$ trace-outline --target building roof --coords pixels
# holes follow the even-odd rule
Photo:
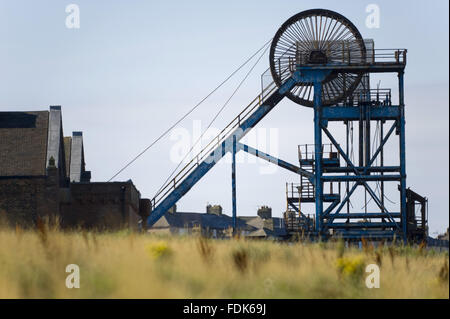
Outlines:
[[[249,237],[263,237],[267,238],[268,237],[272,237],[276,238],[279,237],[283,237],[287,235],[287,233],[285,229],[280,229],[272,230],[265,228],[261,228],[254,231],[247,235]]]
[[[240,216],[237,218],[244,220],[247,224],[252,226],[258,229],[265,229],[268,235],[279,236],[286,236],[287,234],[285,227],[284,218],[274,217],[265,219],[258,216]]]
[[[165,213],[164,217],[169,226],[180,228],[190,228],[194,226],[202,224],[201,223],[201,214],[195,213]]]
[[[63,137],[62,111],[60,106],[50,106],[49,111],[19,112],[0,112],[0,177],[18,177],[45,176],[51,158],[54,159],[55,166],[59,168],[60,180],[62,184],[68,176],[77,182],[90,180],[90,172],[85,171],[83,143],[81,132],[74,132],[72,137]]]
[[[269,232],[265,228],[261,228],[254,231],[247,235],[249,237],[267,237],[269,236]]]
[[[178,212],[174,213],[167,213],[158,221],[152,226],[156,228],[170,226],[180,228],[191,228],[195,226],[201,226],[205,228],[216,229],[227,229],[233,227],[232,217],[224,214],[219,215],[213,214],[196,213],[184,212]],[[238,217],[237,222],[237,227],[244,229],[249,228],[245,221],[241,220]],[[252,231],[255,228],[250,227]]]
[[[225,230],[233,227],[232,217],[225,214],[215,215],[217,214],[182,212],[176,212],[174,213],[167,213],[152,226],[152,228],[165,228],[169,227],[182,228],[192,228],[195,226],[200,226],[204,228],[217,229]],[[263,219],[258,216],[244,216],[237,218],[237,227],[242,230],[246,230],[252,232],[248,235],[251,237],[282,237],[287,235],[282,218],[277,218]]]
[[[49,115],[49,111],[37,111],[33,112],[0,112],[0,176],[41,176],[46,174],[47,154]]]

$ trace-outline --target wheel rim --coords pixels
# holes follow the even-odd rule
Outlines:
[[[270,71],[275,82],[279,87],[291,75],[293,62],[298,61],[297,50],[297,45],[301,53],[306,55],[308,62],[317,64],[334,63],[345,60],[347,55],[351,61],[366,61],[366,49],[361,34],[351,21],[338,13],[323,9],[314,9],[301,12],[293,16],[284,23],[277,32],[272,42],[270,52]],[[363,73],[345,73],[334,71],[322,82],[322,105],[327,106],[339,103],[352,93],[359,83],[362,77]],[[313,107],[313,83],[302,82],[297,85],[285,95],[296,103],[309,107]]]

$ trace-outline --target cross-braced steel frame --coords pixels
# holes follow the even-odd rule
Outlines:
[[[375,50],[372,42],[363,39],[354,25],[340,14],[327,10],[315,9],[302,12],[287,20],[278,31],[272,43],[270,55],[270,70],[273,80],[230,124],[182,169],[175,177],[162,187],[152,200],[152,211],[147,221],[149,227],[161,217],[228,153],[232,154],[232,194],[233,228],[236,229],[237,208],[236,203],[236,153],[242,150],[307,178],[314,187],[315,217],[314,236],[327,237],[331,230],[346,238],[392,238],[398,235],[407,241],[406,172],[405,149],[404,86],[403,76],[406,63],[406,49]],[[241,143],[241,139],[265,117],[285,96],[301,105],[312,107],[314,112],[314,173],[308,171]],[[399,105],[385,104],[371,104],[370,90],[361,91],[368,96],[355,106],[350,98],[364,77],[373,73],[398,73]],[[360,154],[358,166],[351,161],[348,150],[344,151],[328,128],[328,122],[349,122],[358,121],[360,126],[359,150]],[[343,207],[347,204],[358,187],[363,187],[379,208],[379,212],[366,212],[342,213]],[[328,166],[323,158],[322,145],[323,133],[329,139],[346,163],[345,167]],[[385,166],[383,160],[383,149],[394,132],[399,136],[399,164],[395,166]],[[395,212],[388,210],[384,202],[384,182],[398,182],[400,191],[400,208]],[[370,150],[370,121],[381,121],[382,129],[385,122],[394,122],[386,134],[382,133],[379,147],[372,154]],[[324,192],[324,182],[354,183],[352,187],[348,187],[344,197],[331,200]],[[381,182],[381,199],[368,184],[374,181]],[[379,155],[381,159],[379,167],[373,165]],[[350,222],[362,218],[365,222]],[[299,211],[300,217],[305,216]],[[347,222],[337,222],[343,219]]]
[[[315,231],[320,237],[328,236],[330,228],[335,233],[345,238],[391,238],[397,235],[407,241],[406,181],[404,95],[404,71],[405,63],[401,62],[397,66],[375,65],[370,65],[351,66],[354,73],[360,69],[363,73],[384,72],[396,72],[398,75],[399,105],[378,105],[370,103],[370,98],[356,106],[345,103],[341,106],[323,106],[321,102],[322,98],[322,83],[332,71],[336,72],[336,66],[298,66],[297,70],[300,74],[301,82],[314,82],[314,149],[315,221]],[[327,124],[332,121],[340,121],[346,123],[350,121],[365,122],[366,134],[359,147],[360,157],[367,159],[356,165],[351,159],[348,150],[344,150],[330,131]],[[384,186],[384,182],[398,182],[400,186],[400,206],[398,212],[392,212],[387,209],[383,198],[377,195],[368,182],[379,182]],[[363,187],[379,208],[379,212],[371,212],[343,213],[343,209],[349,202],[357,187]],[[373,165],[383,151],[386,144],[395,131],[399,138],[398,148],[399,166],[385,166],[382,160],[379,166]],[[324,208],[324,184],[328,182],[354,183],[341,200],[336,200]],[[324,167],[323,163],[322,140],[324,134],[337,150],[345,163],[345,167]],[[370,121],[392,122],[387,134],[381,138],[380,144],[371,156],[370,148]],[[354,222],[356,219],[364,219],[364,222]],[[345,67],[338,67],[343,70],[348,71]],[[340,222],[343,218],[347,222]]]

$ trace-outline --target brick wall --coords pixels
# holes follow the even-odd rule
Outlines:
[[[6,223],[10,226],[14,227],[18,225],[25,228],[34,226],[38,217],[44,220],[48,220],[53,221],[59,214],[59,179],[57,169],[53,167],[48,169],[48,176],[36,177],[30,177],[4,178],[0,179],[0,218],[2,223]]]
[[[57,169],[50,166],[47,170],[47,176],[0,178],[0,223],[13,227],[17,225],[26,228],[35,226],[38,217],[44,220],[59,221],[62,228],[75,228],[82,227],[87,229],[108,230],[115,230],[126,228],[137,230],[140,217],[147,217],[150,204],[148,200],[140,200],[140,194],[131,182],[119,183],[72,183],[69,188],[59,188],[59,175]]]
[[[140,194],[131,182],[115,182],[111,183],[72,183],[70,186],[70,197],[61,203],[61,224],[63,228],[72,228],[81,227],[89,229],[108,230],[115,230],[125,228],[137,229],[139,218],[139,208]]]

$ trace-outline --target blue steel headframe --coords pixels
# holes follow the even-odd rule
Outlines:
[[[154,208],[147,221],[147,225],[151,226],[160,218],[182,197],[222,158],[229,152],[235,155],[238,151],[242,150],[268,161],[293,172],[307,177],[314,186],[316,211],[316,219],[315,232],[320,236],[324,236],[330,227],[339,230],[350,230],[347,238],[356,238],[376,236],[378,238],[390,238],[400,233],[405,241],[407,236],[405,151],[404,126],[403,77],[402,67],[383,65],[359,66],[366,72],[388,72],[399,71],[400,106],[392,105],[381,107],[370,105],[364,107],[364,116],[368,116],[367,120],[393,120],[394,124],[383,138],[378,148],[366,162],[363,166],[355,166],[327,128],[328,121],[354,121],[361,120],[361,107],[347,106],[321,106],[322,82],[337,66],[318,65],[316,66],[299,66],[295,72],[227,138],[218,147],[212,151],[206,159],[198,164],[185,179],[176,186],[172,192]],[[314,123],[315,153],[314,174],[258,150],[252,148],[239,142],[248,131],[253,128],[281,101],[295,84],[307,81],[314,84]],[[350,198],[358,186],[363,186],[380,209],[381,213],[352,213],[353,218],[382,218],[382,222],[349,223],[336,223],[335,219],[348,218],[349,214],[339,213]],[[401,201],[400,212],[389,212],[384,205],[383,199],[380,200],[368,184],[372,181],[400,181]],[[390,166],[372,167],[373,163],[392,134],[395,128],[400,137],[400,166]],[[323,167],[322,158],[322,132],[325,133],[347,164],[347,167],[334,168],[336,173],[348,172],[355,175],[323,175],[334,171],[328,167]],[[333,200],[329,206],[324,210],[323,204],[328,195],[324,195],[323,183],[332,181],[342,182],[355,181],[354,185],[343,199]],[[236,222],[235,165],[232,173],[233,203],[233,226]],[[401,225],[394,219],[401,218]],[[387,228],[397,229],[395,231],[385,229]]]
[[[233,141],[239,141],[244,137],[247,132],[253,128],[284,98],[286,93],[297,83],[297,80],[300,76],[297,70],[293,75],[270,96],[266,100],[262,105],[261,105],[244,121],[240,125],[236,130],[215,149],[210,153],[208,157],[189,173],[187,177],[169,193],[170,194],[154,208],[147,220],[147,226],[150,227],[158,220],[180,199],[221,159],[229,152],[233,152],[233,145],[237,145]]]

